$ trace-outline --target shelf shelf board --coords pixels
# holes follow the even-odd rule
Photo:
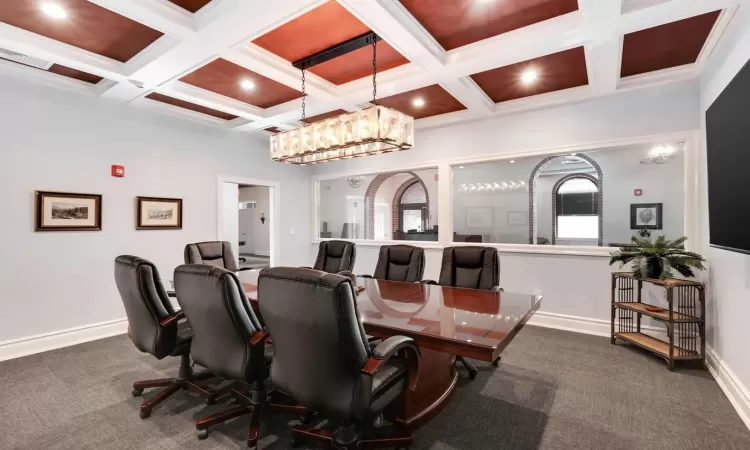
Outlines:
[[[665,358],[669,358],[669,344],[659,339],[641,333],[633,332],[627,333],[615,333],[614,336],[630,343],[641,347],[656,353]],[[698,352],[684,349],[674,345],[674,352],[673,359],[678,360],[682,360],[703,359]]]
[[[645,303],[631,302],[615,302],[614,304],[616,307],[636,312],[662,321],[669,322],[669,312],[667,309],[663,309],[663,311],[659,312],[650,311],[645,308],[653,306]],[[702,323],[704,319],[686,314],[675,312],[673,314],[673,322],[688,323]]]
[[[632,272],[617,272],[612,275],[617,277],[624,278],[629,278],[667,287],[686,286],[694,286],[700,288],[704,287],[702,283],[690,280],[673,278],[661,279],[652,279],[648,278],[640,279],[635,277]]]

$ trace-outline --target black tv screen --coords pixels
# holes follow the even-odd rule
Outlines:
[[[746,64],[709,108],[706,113],[709,217],[710,235],[710,246],[750,254],[750,64]]]

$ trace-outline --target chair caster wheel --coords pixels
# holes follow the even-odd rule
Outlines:
[[[257,443],[256,445],[252,445],[252,446],[249,445],[247,446],[248,450],[257,450],[258,448]]]
[[[149,408],[141,408],[140,411],[140,417],[141,419],[145,419],[149,417],[151,414],[151,409]]]
[[[199,440],[205,440],[208,436],[208,429],[203,429],[205,430],[198,430],[197,435]]]
[[[495,359],[492,363],[492,366],[496,368],[499,367],[500,359],[501,358],[499,358]]]
[[[143,391],[143,389],[135,388],[132,392],[132,396],[137,397],[142,395]]]
[[[475,380],[477,376],[477,373],[475,372],[471,372],[469,373],[469,377],[471,380]]]

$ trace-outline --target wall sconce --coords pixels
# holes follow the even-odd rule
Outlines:
[[[260,220],[262,224],[264,224],[266,219],[265,218],[264,213],[260,213]]]

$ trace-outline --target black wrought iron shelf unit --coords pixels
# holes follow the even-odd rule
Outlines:
[[[676,361],[699,361],[703,367],[705,363],[705,289],[703,284],[695,281],[676,279],[639,279],[634,277],[632,273],[612,273],[611,341],[614,345],[618,339],[651,351],[666,360],[669,370],[673,370]],[[648,309],[656,306],[643,303],[642,296],[644,282],[666,288],[667,307],[654,311]],[[667,334],[666,340],[646,334],[642,332],[642,316],[647,316],[656,320],[665,325]]]

